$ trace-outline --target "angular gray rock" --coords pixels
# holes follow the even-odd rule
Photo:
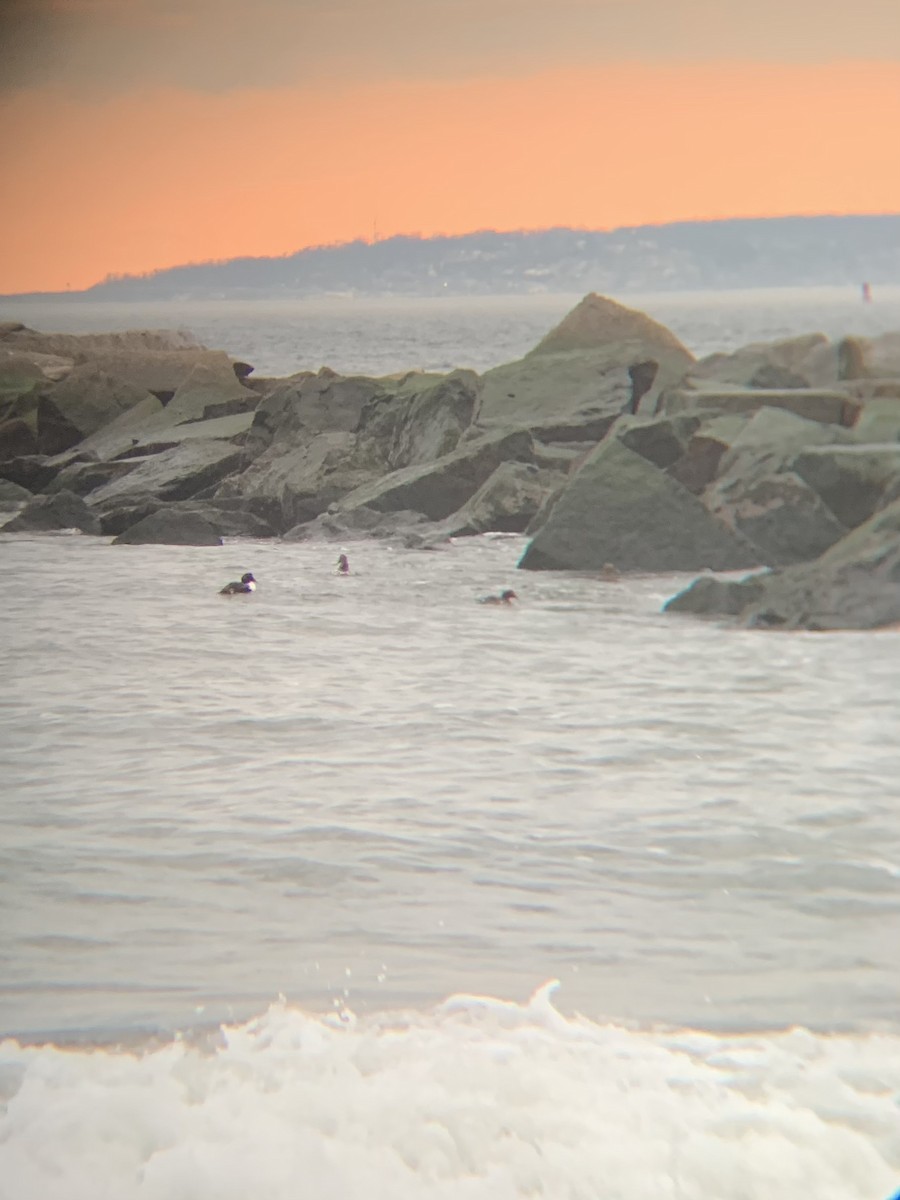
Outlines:
[[[0,478],[0,511],[13,511],[32,499],[32,493],[27,489],[19,485]]]
[[[408,509],[422,513],[433,521],[442,520],[461,508],[504,462],[512,460],[526,462],[533,460],[533,443],[529,433],[522,431],[513,431],[470,442],[434,461],[410,466],[393,472],[342,497],[335,506],[339,513],[363,506],[386,512]]]
[[[106,506],[111,502],[122,504],[130,498],[148,493],[162,500],[182,500],[191,498],[202,490],[220,482],[223,478],[243,465],[245,460],[243,450],[227,441],[199,439],[185,442],[161,453],[131,460],[133,467],[131,471],[90,493],[90,505]]]
[[[640,405],[652,411],[660,390],[680,381],[695,359],[671,332],[642,313],[627,308],[599,295],[589,294],[524,359],[492,369],[482,376],[479,401],[474,417],[474,434],[501,428],[527,428],[543,441],[582,440],[584,428],[590,428],[595,441],[604,436],[613,419],[624,412],[636,412]]]
[[[813,447],[802,451],[792,459],[791,467],[822,499],[838,520],[849,529],[861,524],[875,512],[889,488],[900,481],[900,442],[880,445],[833,445]]]
[[[534,464],[522,462],[503,462],[461,508],[431,528],[433,537],[444,538],[475,535],[486,532],[525,532],[546,501],[565,481],[565,476],[559,472],[542,470]]]
[[[664,605],[664,611],[706,616],[737,616],[754,603],[761,599],[765,591],[765,576],[752,576],[739,580],[724,580],[709,575],[700,577]]]
[[[114,539],[113,545],[126,544],[132,545],[153,544],[201,546],[222,545],[222,540],[211,524],[197,513],[177,511],[167,507],[148,515]]]
[[[658,572],[707,569],[732,570],[761,565],[760,553],[716,518],[686,489],[612,436],[600,444],[568,482],[525,551],[519,566],[535,570],[599,570],[609,562],[620,570]]]
[[[2,533],[25,532],[43,532],[76,529],[87,534],[98,535],[101,531],[98,519],[81,498],[70,492],[63,491],[51,496],[36,496],[9,522],[2,527]]]
[[[121,415],[149,398],[149,393],[99,370],[94,364],[77,364],[62,381],[41,390],[37,411],[37,433],[42,454],[54,455],[71,448]]]

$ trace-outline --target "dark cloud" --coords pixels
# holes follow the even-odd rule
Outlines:
[[[581,67],[619,61],[704,61],[712,59],[807,62],[849,58],[900,61],[900,0],[717,0],[332,0],[0,0],[0,85],[7,90],[51,85],[82,92],[106,94],[151,86],[179,86],[203,91],[332,82],[336,85],[384,79],[441,79],[521,73],[562,66]]]

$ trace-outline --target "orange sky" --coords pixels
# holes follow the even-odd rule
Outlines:
[[[620,63],[526,72],[502,78],[370,80],[219,91],[186,90],[183,86],[95,94],[33,86],[0,96],[4,167],[0,181],[0,293],[85,287],[110,273],[137,273],[188,261],[286,253],[308,245],[371,237],[375,221],[380,236],[572,225],[592,229],[689,219],[820,213],[900,212],[900,65],[890,62],[783,64],[674,62],[662,65]]]

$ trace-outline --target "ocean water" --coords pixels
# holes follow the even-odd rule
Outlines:
[[[900,703],[900,632],[771,635],[660,614],[685,577],[632,577],[615,584],[576,574],[516,572],[522,538],[488,535],[427,552],[350,542],[351,576],[334,575],[335,545],[232,541],[221,548],[119,547],[81,536],[1,537],[0,760],[0,1200],[284,1200],[302,1198],[629,1200],[885,1200],[900,1187]],[[572,304],[521,331],[516,305],[478,306],[440,324],[408,307],[395,345],[396,307],[349,333],[344,316],[320,313],[315,352],[295,352],[289,329],[262,313],[231,312],[212,341],[272,372],[319,363],[369,371],[407,365],[489,364],[528,349]],[[684,340],[703,352],[718,320],[724,346],[856,320],[875,321],[844,298],[741,297],[724,304],[680,298]],[[250,569],[260,582],[253,597],[220,598],[217,588]],[[516,606],[480,606],[476,598],[513,585]],[[143,311],[118,314],[124,326],[174,324]]]
[[[18,320],[46,332],[98,332],[136,328],[185,328],[210,347],[223,348],[254,366],[258,375],[282,376],[327,365],[341,372],[381,375],[416,368],[443,372],[464,366],[480,371],[516,359],[529,350],[580,301],[581,295],[538,293],[525,296],[481,297],[365,297],[329,296],[291,300],[246,301],[230,299],[122,304],[44,299],[0,299],[0,320]],[[900,284],[874,288],[872,304],[861,304],[859,286],[690,293],[669,292],[612,296],[626,305],[645,311],[673,330],[697,356],[734,349],[749,342],[820,331],[833,338],[852,333],[871,336],[900,328]]]

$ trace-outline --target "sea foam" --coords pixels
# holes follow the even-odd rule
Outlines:
[[[248,1024],[223,1028],[207,1046],[180,1040],[142,1050],[25,1046],[9,1041],[0,1048],[0,1082],[5,1102],[0,1128],[0,1197],[4,1200],[440,1200],[512,1200],[523,1196],[571,1200],[878,1200],[891,1194],[900,1178],[900,1037],[816,1035],[806,1030],[728,1036],[680,1030],[643,1031],[562,1016],[552,1005],[549,984],[523,1005],[478,996],[454,996],[431,1013],[397,1012],[356,1018],[351,1012],[317,1015],[278,1004]]]

